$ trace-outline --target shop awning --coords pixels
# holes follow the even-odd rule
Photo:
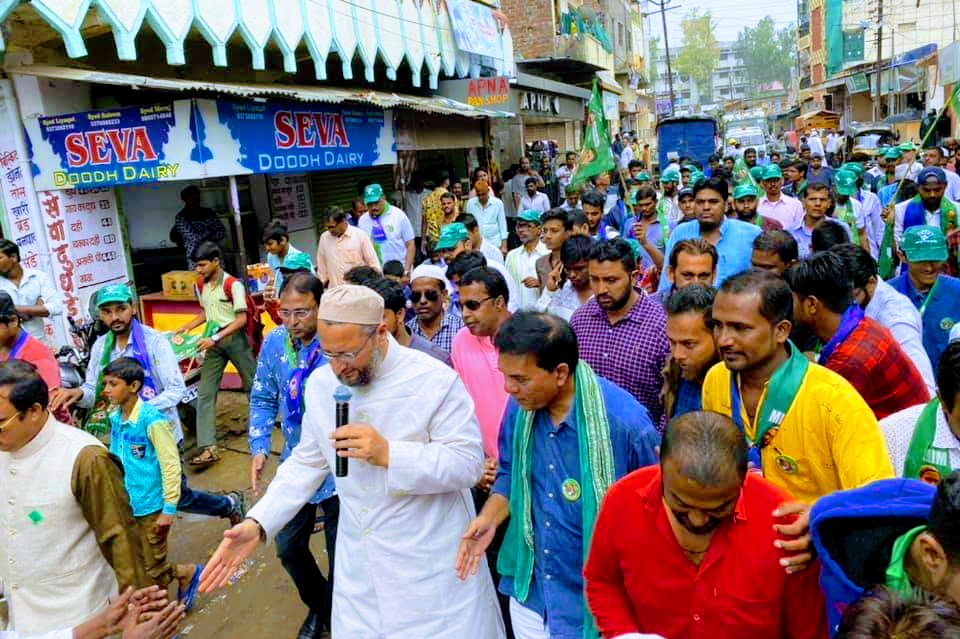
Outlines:
[[[616,80],[612,71],[604,70],[595,72],[603,89],[610,91],[619,95],[623,95],[623,88]]]
[[[477,77],[481,66],[493,67],[497,75],[515,75],[513,44],[510,28],[493,8],[466,0],[449,0],[444,4],[418,0],[387,1],[381,0],[193,0],[0,0],[0,54],[6,49],[5,36],[12,46],[29,49],[53,36],[61,40],[70,58],[84,58],[88,53],[86,39],[111,31],[119,61],[137,61],[138,38],[143,31],[151,31],[164,45],[168,65],[186,66],[185,42],[202,37],[210,46],[214,66],[228,68],[228,45],[241,43],[249,49],[251,69],[265,70],[267,49],[281,52],[284,72],[295,73],[307,50],[318,80],[326,80],[327,59],[333,52],[341,62],[343,79],[352,80],[354,58],[362,63],[366,81],[374,82],[377,65],[386,68],[386,78],[393,81],[404,64],[411,70],[413,86],[419,86],[422,71],[426,71],[430,88],[435,89],[441,72],[448,77]]]
[[[359,89],[335,88],[331,87],[266,84],[261,85],[217,82],[209,82],[105,72],[70,67],[39,65],[24,65],[5,68],[7,73],[85,82],[182,92],[187,91],[211,93],[258,99],[273,97],[306,102],[344,103],[349,102],[369,104],[385,108],[406,108],[423,112],[450,115],[459,115],[472,118],[512,118],[515,114],[505,111],[483,109],[441,96],[418,96]]]

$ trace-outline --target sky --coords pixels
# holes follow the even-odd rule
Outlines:
[[[778,29],[786,27],[791,22],[796,24],[796,0],[671,0],[668,6],[677,6],[681,8],[666,12],[671,46],[679,46],[682,40],[681,22],[686,13],[695,8],[699,8],[702,12],[709,9],[717,25],[715,35],[718,41],[735,41],[743,26],[753,26],[767,15],[773,17]],[[660,36],[662,46],[662,28],[659,15],[650,15],[647,23],[650,29],[649,35]],[[656,6],[648,4],[646,11],[655,11]]]

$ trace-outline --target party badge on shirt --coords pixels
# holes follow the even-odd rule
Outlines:
[[[144,459],[146,452],[146,446],[141,444],[135,444],[131,446],[131,453],[135,459]]]
[[[567,478],[562,485],[562,494],[567,501],[575,502],[581,497],[581,488],[579,483],[573,478]]]
[[[299,385],[297,380],[291,379],[288,385],[289,391],[291,398],[296,399],[299,391]]]
[[[919,471],[918,478],[925,483],[936,486],[941,482],[942,478],[940,471],[936,467],[929,465],[923,465]]]
[[[939,325],[942,330],[947,331],[951,330],[955,326],[955,321],[948,317],[942,319]]]
[[[775,462],[778,468],[784,473],[789,475],[793,475],[797,474],[799,470],[797,461],[791,457],[783,454],[778,454],[775,459]]]

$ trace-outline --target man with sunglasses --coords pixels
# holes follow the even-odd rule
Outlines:
[[[348,476],[337,484],[343,515],[337,537],[339,564],[333,589],[332,637],[434,637],[438,639],[501,639],[504,633],[491,580],[485,574],[461,583],[449,564],[474,509],[464,500],[463,491],[476,484],[483,474],[482,442],[470,399],[455,372],[430,356],[398,345],[383,322],[384,298],[366,286],[342,285],[324,293],[317,312],[317,334],[328,362],[311,373],[304,386],[305,407],[300,441],[280,467],[266,493],[244,522],[227,532],[200,580],[203,593],[223,586],[260,543],[276,536],[322,485],[338,458],[348,458]],[[336,393],[341,385],[349,387],[351,423],[335,429]]]
[[[283,324],[266,336],[259,356],[250,398],[249,443],[251,455],[251,484],[255,493],[260,492],[262,475],[271,449],[271,437],[276,418],[280,416],[284,444],[280,459],[281,464],[300,441],[303,412],[302,386],[312,371],[326,362],[317,337],[317,307],[323,291],[321,282],[309,273],[296,273],[286,279],[280,293],[278,314]],[[298,639],[317,639],[330,625],[334,553],[339,511],[339,503],[332,475],[328,475],[319,489],[280,531],[276,537],[277,552],[282,564],[296,585],[301,599],[310,611],[299,632]],[[318,503],[323,512],[324,533],[329,564],[329,580],[324,578],[309,548],[310,537],[315,528]]]
[[[426,339],[449,353],[455,335],[464,325],[461,318],[447,310],[450,298],[451,287],[441,267],[425,263],[415,268],[411,276],[411,289],[410,298],[417,316],[408,322],[407,327],[413,335]]]

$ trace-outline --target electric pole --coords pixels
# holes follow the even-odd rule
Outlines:
[[[667,6],[673,0],[649,0],[650,3],[658,7],[661,17],[664,39],[666,58],[670,103],[670,115],[674,115],[675,102],[671,60],[670,53],[668,32],[665,14],[668,10],[680,9],[679,5],[667,8]],[[644,18],[652,13],[644,13]]]
[[[875,82],[874,93],[873,116],[874,121],[879,121],[881,113],[881,71],[882,49],[883,19],[884,0],[878,0],[877,31],[876,48],[877,50],[875,68]]]

